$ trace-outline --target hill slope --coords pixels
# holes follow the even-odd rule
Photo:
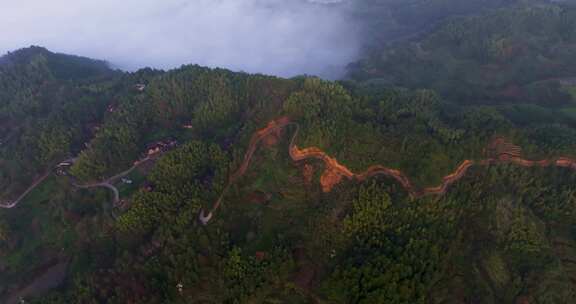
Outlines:
[[[20,297],[34,303],[570,303],[576,294],[576,165],[576,118],[571,99],[563,94],[540,95],[536,101],[505,98],[495,93],[514,83],[523,90],[544,80],[576,77],[571,68],[570,38],[556,30],[565,8],[536,6],[491,11],[482,17],[463,17],[448,22],[423,39],[383,49],[384,57],[367,58],[355,81],[330,82],[311,77],[285,79],[189,65],[170,71],[143,70],[133,73],[110,71],[102,62],[52,53],[39,47],[18,51],[0,59],[0,83],[5,89],[0,100],[0,170],[0,203],[10,201],[31,189],[12,209],[0,209],[0,303],[15,303]],[[472,56],[472,49],[486,56],[486,49],[475,48],[477,42],[504,34],[515,45],[522,45],[523,60]],[[481,77],[475,73],[491,64],[506,72],[500,82],[474,82]],[[511,21],[507,31],[492,23],[500,19]],[[557,92],[571,92],[571,83],[560,83]],[[553,60],[554,64],[543,77],[539,68]],[[454,33],[460,33],[461,43],[449,42]],[[462,71],[455,68],[462,62],[471,67]]]
[[[470,103],[525,102],[555,105],[573,103],[572,97],[565,87],[573,85],[573,77],[576,68],[571,62],[575,55],[576,29],[575,8],[552,6],[530,6],[526,7],[504,9],[473,17],[456,18],[445,22],[423,38],[403,43],[376,53],[353,66],[351,75],[356,80],[377,79],[381,82],[414,88],[428,88],[436,90],[451,100]]]

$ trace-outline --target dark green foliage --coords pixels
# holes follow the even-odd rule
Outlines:
[[[131,208],[121,216],[118,222],[118,226],[121,231],[127,231],[139,233],[149,231],[163,221],[171,219],[179,211],[186,210],[188,216],[195,217],[203,202],[213,200],[222,189],[227,176],[227,170],[228,160],[225,154],[215,145],[208,145],[198,141],[188,143],[163,157],[150,173],[149,180],[154,186],[155,190],[151,192],[139,192],[133,198]]]
[[[428,88],[437,90],[444,96],[455,102],[469,103],[528,102],[550,106],[569,103],[571,97],[561,89],[560,79],[574,76],[576,67],[570,59],[574,57],[575,52],[576,30],[573,19],[576,11],[572,8],[540,5],[504,9],[474,17],[457,18],[444,22],[425,37],[416,41],[402,43],[394,47],[383,50],[359,63],[358,68],[352,70],[353,78],[360,80],[381,78],[392,84],[416,88]]]
[[[487,157],[484,149],[495,136],[502,136],[522,147],[525,159],[576,157],[576,127],[569,77],[573,77],[574,11],[564,7],[527,5],[484,13],[482,17],[461,17],[442,23],[429,35],[389,48],[362,62],[364,70],[356,70],[357,81],[330,82],[311,77],[284,79],[188,65],[168,72],[146,69],[133,73],[110,72],[101,62],[56,54],[34,47],[0,58],[0,185],[3,202],[16,196],[41,174],[63,159],[79,157],[69,173],[84,183],[98,182],[127,169],[146,156],[147,148],[156,141],[175,139],[181,144],[132,171],[126,184],[116,181],[123,200],[111,207],[109,193],[102,189],[76,189],[67,177],[51,176],[15,208],[0,211],[0,302],[22,290],[54,264],[67,262],[67,276],[60,286],[43,297],[24,298],[32,303],[519,303],[568,303],[575,298],[576,258],[576,174],[568,168],[529,168],[500,164],[473,167],[441,197],[411,198],[397,181],[380,176],[361,182],[345,178],[329,192],[323,192],[319,182],[325,168],[319,160],[291,161],[287,148],[295,127],[288,127],[259,144],[247,172],[228,187],[221,206],[206,227],[198,221],[200,212],[210,210],[242,162],[252,135],[273,119],[286,115],[300,127],[295,143],[299,148],[318,147],[355,173],[377,164],[404,172],[417,187],[436,186],[465,159],[477,161]],[[396,15],[426,23],[449,14],[502,5],[506,1],[433,1],[391,1],[389,7]],[[385,5],[366,0],[366,8]]]
[[[92,90],[83,83],[90,82],[92,88],[102,87],[116,77],[116,73],[109,69],[104,63],[84,58],[52,53],[42,48],[32,47],[4,55],[0,69],[0,158],[10,160],[6,167],[11,169],[3,171],[5,181],[0,181],[4,195],[10,194],[14,191],[21,191],[25,184],[30,183],[32,177],[45,171],[46,167],[70,155],[70,151],[77,151],[82,145],[87,136],[85,131],[90,124],[98,124],[103,118],[103,111],[112,94],[109,92]],[[60,77],[58,70],[65,70],[69,77]],[[22,170],[29,174],[21,174]]]
[[[349,246],[344,253],[343,263],[337,266],[324,288],[334,302],[341,303],[427,303],[426,296],[440,275],[440,268],[448,241],[456,236],[454,229],[457,219],[453,204],[444,201],[442,206],[437,202],[420,201],[412,203],[400,202],[393,204],[387,193],[375,183],[360,187],[357,199],[352,202],[352,212],[344,221],[343,231],[349,240]]]

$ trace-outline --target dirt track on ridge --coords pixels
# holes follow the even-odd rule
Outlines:
[[[488,158],[479,161],[465,160],[451,173],[443,177],[441,184],[435,187],[417,188],[408,177],[401,171],[380,165],[371,166],[361,173],[355,173],[332,157],[317,147],[311,147],[300,149],[295,143],[300,128],[298,124],[291,121],[288,117],[284,116],[269,122],[267,126],[255,132],[252,136],[240,167],[231,175],[223,191],[207,215],[203,209],[199,216],[199,220],[206,225],[211,219],[214,212],[220,208],[223,199],[230,187],[234,183],[245,174],[260,143],[268,137],[274,135],[279,136],[281,130],[291,125],[297,127],[289,143],[289,154],[292,160],[296,162],[314,159],[322,161],[326,167],[320,179],[320,183],[324,192],[330,192],[334,186],[340,183],[344,179],[363,181],[378,175],[383,175],[394,179],[414,198],[430,195],[444,195],[451,185],[460,180],[467,172],[470,167],[477,165],[485,166],[497,163],[509,163],[524,167],[562,167],[576,170],[576,160],[565,157],[535,161],[521,158],[521,148],[512,144],[501,138],[496,138],[487,146]],[[155,158],[147,157],[127,170],[100,182],[90,184],[80,185],[71,177],[73,186],[80,188],[89,188],[104,187],[110,189],[114,194],[114,204],[120,200],[118,191],[113,183],[130,173],[141,165]],[[50,175],[51,171],[49,171],[39,178],[14,201],[0,202],[0,208],[9,209],[15,206]],[[65,161],[74,161],[73,158]]]
[[[442,195],[446,193],[449,187],[464,177],[470,168],[476,165],[485,166],[500,163],[509,163],[524,167],[562,167],[576,170],[576,160],[565,157],[561,157],[554,159],[548,159],[536,161],[521,158],[521,149],[500,137],[493,140],[488,146],[486,150],[489,154],[487,158],[479,161],[467,160],[462,161],[455,171],[443,177],[441,184],[433,187],[417,188],[406,175],[401,171],[380,165],[375,165],[360,173],[355,173],[345,166],[339,163],[336,158],[332,157],[317,147],[311,147],[300,149],[295,143],[299,130],[299,125],[293,122],[287,117],[281,117],[275,120],[270,121],[266,127],[255,132],[250,141],[242,163],[237,171],[231,175],[228,182],[220,196],[207,214],[202,210],[198,219],[205,225],[212,219],[214,212],[220,208],[223,199],[231,185],[245,174],[259,145],[266,137],[270,136],[291,125],[297,126],[289,144],[289,154],[292,160],[296,162],[314,159],[322,161],[326,167],[320,179],[323,192],[330,192],[334,186],[340,183],[344,179],[363,181],[378,175],[388,176],[396,180],[413,198],[417,198],[429,195]]]

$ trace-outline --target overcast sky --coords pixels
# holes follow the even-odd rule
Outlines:
[[[53,51],[86,56],[106,60],[119,68],[131,70],[147,66],[166,69],[190,63],[284,76],[291,76],[304,73],[336,76],[338,69],[355,59],[358,49],[356,30],[337,6],[320,4],[312,5],[300,0],[84,0],[0,0],[0,53],[32,45],[44,46]]]

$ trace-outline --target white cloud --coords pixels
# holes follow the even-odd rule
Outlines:
[[[336,5],[311,4],[301,0],[293,0],[290,4],[279,0],[122,0],[50,0],[0,0],[0,53],[35,44],[44,46],[54,51],[77,54],[107,60],[121,68],[134,69],[146,66],[161,68],[170,68],[189,63],[286,76],[291,76],[304,73],[325,75],[336,71],[355,59],[359,44],[356,38],[356,29]]]

